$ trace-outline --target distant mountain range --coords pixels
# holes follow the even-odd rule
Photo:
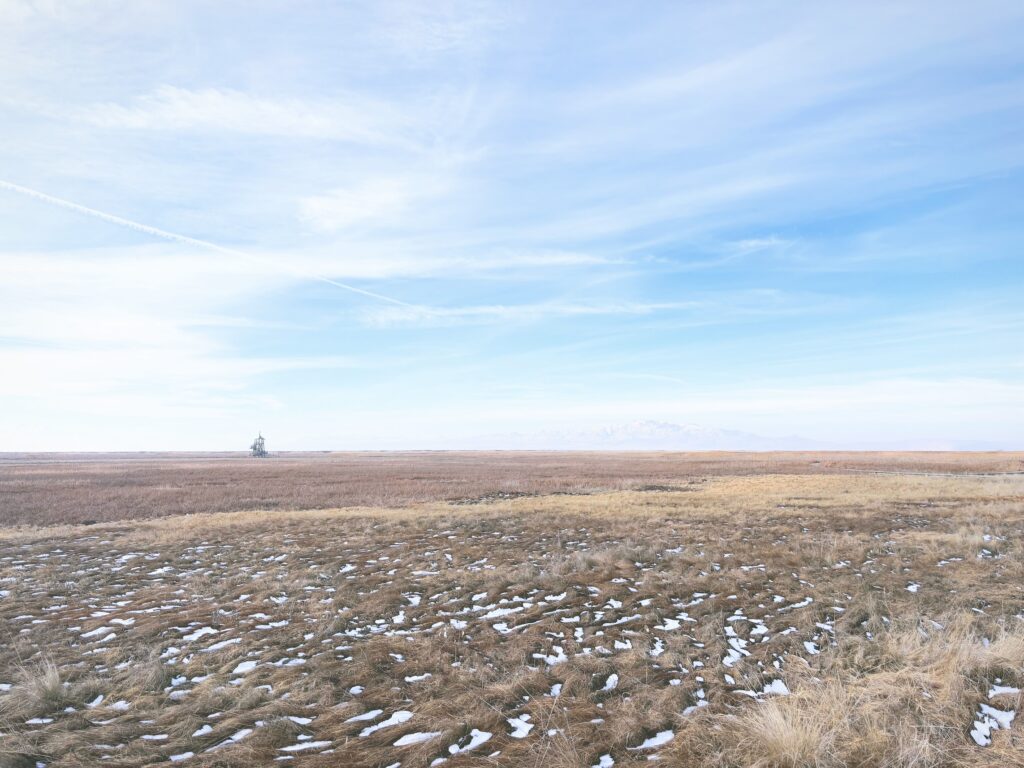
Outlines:
[[[811,450],[828,448],[825,444],[796,436],[768,437],[740,431],[718,429],[690,424],[678,424],[656,421],[636,421],[630,423],[570,431],[546,431],[529,434],[517,433],[480,436],[472,441],[474,447],[482,449],[585,450],[662,450],[685,451],[718,450]]]

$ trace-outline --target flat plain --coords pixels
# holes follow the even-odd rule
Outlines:
[[[1024,453],[998,452],[957,453],[945,452],[862,453],[752,452],[440,452],[284,453],[265,460],[251,460],[243,454],[0,454],[0,525],[82,523],[225,511],[319,509],[355,507],[404,507],[431,501],[469,502],[515,496],[645,489],[703,477],[727,475],[860,473],[880,471],[983,474],[1024,471]]]
[[[1016,722],[1024,683],[1024,483],[1020,454],[491,454],[335,454],[250,461],[223,457],[7,457],[0,469],[0,626],[0,766],[254,766],[623,766],[649,762],[675,766],[1024,766],[1024,724]]]

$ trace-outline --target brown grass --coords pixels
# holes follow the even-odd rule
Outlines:
[[[43,525],[96,522],[225,511],[317,509],[351,507],[397,507],[436,501],[472,502],[557,493],[589,493],[613,490],[670,490],[689,487],[693,481],[710,476],[891,471],[964,473],[1024,471],[1024,453],[771,453],[453,452],[279,454],[270,459],[254,460],[235,454],[0,454],[0,525]]]
[[[969,735],[980,705],[1021,711],[1020,693],[988,694],[992,686],[1024,687],[1024,479],[824,474],[699,477],[684,490],[557,495],[464,505],[435,502],[406,508],[221,513],[86,526],[8,529],[0,539],[0,676],[12,689],[0,695],[0,766],[142,766],[192,752],[180,765],[203,767],[273,765],[280,756],[308,766],[426,766],[444,756],[446,768],[475,765],[590,767],[609,754],[617,766],[646,764],[651,755],[672,766],[975,766],[1024,764],[1024,721],[993,733],[991,746],[977,746]],[[401,711],[412,717],[362,737],[361,732]],[[484,731],[492,737],[472,751],[450,751]],[[514,738],[509,720],[529,716],[527,738]],[[665,730],[673,739],[649,750],[636,747]],[[745,695],[784,683],[791,695]],[[439,735],[400,747],[394,742],[418,732]],[[729,655],[736,638],[745,641],[738,659]]]

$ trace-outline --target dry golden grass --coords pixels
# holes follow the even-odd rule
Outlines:
[[[678,490],[538,496],[471,505],[432,502],[395,509],[227,512],[94,525],[7,529],[0,536],[0,684],[0,766],[136,766],[165,763],[204,767],[278,764],[279,758],[309,766],[547,766],[640,765],[653,756],[671,766],[1024,766],[1024,722],[988,732],[992,744],[980,747],[970,735],[986,706],[1001,714],[1020,710],[1024,673],[1024,479],[822,474],[696,477]]]
[[[708,476],[890,471],[951,472],[1024,472],[1024,453],[851,453],[609,452],[375,452],[349,453],[283,454],[260,461],[235,454],[210,455],[198,454],[0,454],[0,525],[46,525],[150,518],[178,514],[249,510],[280,510],[361,507],[389,508],[438,501],[500,500],[507,497],[632,489],[665,490]]]

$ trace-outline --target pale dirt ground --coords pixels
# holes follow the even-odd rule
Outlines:
[[[1024,722],[1019,717],[1024,676],[1024,478],[815,474],[675,477],[674,490],[548,495],[459,505],[437,501],[401,507],[285,512],[225,512],[93,525],[2,529],[0,543],[0,766],[251,766],[295,763],[310,766],[620,766],[659,761],[670,766],[939,766],[1024,765]]]

